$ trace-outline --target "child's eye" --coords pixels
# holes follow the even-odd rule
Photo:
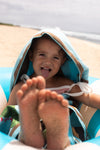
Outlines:
[[[41,53],[40,52],[39,56],[45,56],[45,54]]]
[[[59,60],[59,57],[55,56],[54,59]]]

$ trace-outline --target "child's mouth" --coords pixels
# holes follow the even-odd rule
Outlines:
[[[46,78],[48,77],[50,72],[51,72],[51,68],[43,67],[41,67],[41,72],[43,77]]]

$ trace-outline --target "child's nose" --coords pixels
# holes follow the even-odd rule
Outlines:
[[[46,66],[47,65],[51,65],[51,61],[45,61]]]
[[[51,65],[52,64],[52,60],[50,59],[46,59],[45,62],[46,65]]]
[[[48,57],[48,59],[47,57],[45,61],[48,63],[51,63],[52,61],[52,59]]]

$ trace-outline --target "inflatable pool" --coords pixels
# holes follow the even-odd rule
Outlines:
[[[83,113],[85,118],[87,130],[91,138],[91,139],[88,140],[84,142],[77,144],[74,145],[67,148],[69,150],[77,150],[81,148],[81,150],[86,146],[86,149],[90,150],[95,149],[100,149],[100,119],[97,118],[100,118],[100,110],[97,110],[93,108],[88,108],[85,113],[84,111],[86,106],[82,105],[81,110],[80,108],[81,113]],[[10,89],[10,84],[11,74],[13,70],[13,68],[6,68],[1,67],[0,70],[0,112],[2,111],[6,104],[9,97]],[[35,149],[21,143],[17,140],[16,139],[11,137],[7,135],[2,132],[0,132],[0,150],[3,149],[3,150],[10,149],[10,150],[14,148],[16,149],[20,149],[20,148],[25,150],[26,149]],[[100,82],[100,80],[97,78],[89,77],[89,84],[94,88],[96,92],[100,92],[100,86],[99,88]]]
[[[21,52],[18,58],[14,67],[14,68],[5,67],[7,68],[0,67],[0,113],[2,112],[9,98],[10,93],[15,84],[19,81],[23,73],[24,73],[30,76],[34,73],[34,69],[31,61],[29,60],[28,53],[31,50],[35,40],[42,37],[43,36],[47,36],[56,42],[66,54],[66,58],[67,58],[63,65],[61,67],[61,71],[63,72],[64,76],[76,82],[82,81],[87,82],[89,81],[89,83],[92,89],[96,92],[100,94],[100,81],[98,78],[88,77],[88,73],[89,71],[88,67],[84,64],[77,54],[73,48],[65,35],[61,32],[54,29],[55,30],[49,29],[45,29],[41,31],[40,31],[36,34],[33,37],[26,45]],[[66,150],[79,150],[84,148],[89,150],[100,149],[100,119],[98,119],[100,115],[100,110],[95,109],[84,105],[82,104],[79,109],[79,110],[83,117],[83,121],[81,125],[83,125],[83,131],[85,136],[84,136],[86,140],[82,142],[83,141],[78,141],[78,144],[75,144],[74,143],[73,140],[71,144],[74,144],[66,148]],[[9,126],[11,125],[11,118],[2,118],[1,116],[0,121],[0,149],[6,150],[11,149],[36,149],[27,146],[21,143],[17,140],[14,138],[15,132],[13,132],[13,137],[10,137],[8,133]],[[80,125],[76,118],[74,119],[71,125],[75,128],[80,127]],[[71,139],[74,139],[73,135],[74,134],[69,134],[69,137],[71,137]],[[74,118],[72,114],[71,116]],[[79,120],[81,119],[77,117]],[[71,131],[70,128],[69,131]]]

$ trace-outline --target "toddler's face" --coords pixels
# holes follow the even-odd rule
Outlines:
[[[38,75],[42,75],[46,80],[51,78],[55,75],[56,75],[60,68],[62,64],[63,57],[61,53],[61,49],[60,46],[59,46],[54,42],[52,40],[46,39],[39,39],[39,40],[35,48],[33,55],[33,66],[36,77]]]

